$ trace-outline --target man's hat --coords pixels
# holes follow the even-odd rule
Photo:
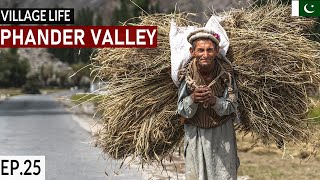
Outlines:
[[[189,34],[187,37],[188,42],[191,44],[196,40],[200,38],[207,38],[211,40],[215,43],[216,43],[217,46],[219,46],[220,40],[220,36],[212,30],[210,30],[206,28],[199,28]]]

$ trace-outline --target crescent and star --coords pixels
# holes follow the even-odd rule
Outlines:
[[[313,13],[314,11],[315,10],[311,11],[307,9],[308,4],[307,3],[304,7],[304,11],[309,14]],[[311,8],[315,7],[313,6],[315,5],[311,5]]]

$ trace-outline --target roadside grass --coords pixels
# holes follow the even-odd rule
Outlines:
[[[21,95],[22,93],[20,88],[0,88],[0,95],[12,96]]]
[[[320,106],[318,103],[317,106],[316,106],[311,110],[309,114],[309,118],[313,118],[317,123],[320,123]]]
[[[25,93],[22,93],[21,88],[0,88],[0,95],[12,96],[21,95]],[[63,88],[65,89],[57,88],[41,88],[40,91],[43,94],[49,94],[58,92],[62,91],[66,91],[70,89]]]
[[[308,117],[313,119],[317,124],[320,124],[320,96],[316,96],[312,98],[311,99],[313,106],[308,115]]]
[[[79,94],[75,94],[70,97],[71,101],[77,104],[77,105],[80,104],[88,102],[91,102],[95,104],[95,105],[100,101],[102,100],[102,96],[101,95],[86,93],[77,93]]]
[[[42,94],[50,94],[63,91],[67,91],[70,89],[66,88],[41,88],[40,91]]]

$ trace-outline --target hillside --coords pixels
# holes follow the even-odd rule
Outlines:
[[[43,66],[53,65],[53,68],[59,70],[64,71],[71,70],[71,67],[67,64],[62,62],[58,59],[53,56],[52,54],[48,53],[46,49],[42,48],[21,48],[17,50],[21,58],[25,58],[28,59],[31,68],[31,72],[34,72],[38,70]]]
[[[91,1],[83,0],[28,0],[0,0],[0,7],[5,8],[15,7],[24,8],[51,8],[56,7],[75,8],[76,11],[82,8],[87,6],[102,14],[104,18],[105,23],[108,24],[111,20],[113,10],[120,5],[120,0],[89,0]],[[149,0],[152,5],[156,4],[159,1],[160,5],[160,10],[163,12],[171,12],[175,10],[182,12],[186,12],[199,13],[201,17],[205,11],[207,15],[214,10],[217,11],[229,10],[231,8],[238,8],[248,6],[248,2],[251,0],[238,1],[238,0]],[[130,0],[125,0],[129,3],[131,3]],[[199,20],[204,19],[202,16]]]

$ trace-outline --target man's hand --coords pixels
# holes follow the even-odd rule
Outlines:
[[[200,103],[207,102],[211,105],[214,105],[215,103],[216,97],[214,96],[213,95],[211,88],[210,88],[207,86],[200,86],[196,88],[195,89],[191,96],[192,100],[196,103]]]

